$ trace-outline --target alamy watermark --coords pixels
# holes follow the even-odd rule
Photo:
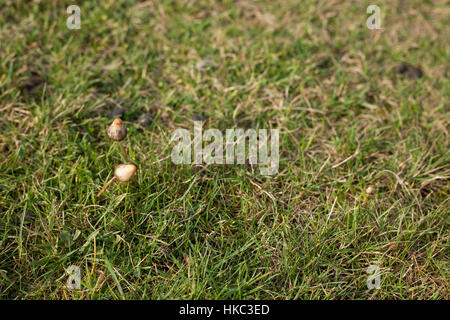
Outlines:
[[[379,6],[375,5],[369,5],[367,8],[367,14],[371,14],[367,19],[366,21],[366,25],[368,29],[372,30],[377,29],[381,29],[381,10]]]
[[[79,6],[77,5],[70,5],[67,9],[67,14],[71,15],[67,18],[67,20],[66,25],[68,29],[80,29],[81,27],[81,11]]]
[[[366,25],[368,29],[373,30],[377,29],[381,29],[381,8],[377,5],[369,5],[367,8],[366,13],[371,15],[366,19]],[[66,25],[68,29],[81,29],[81,8],[77,5],[68,5],[66,12],[70,15],[67,19]]]
[[[81,287],[81,270],[78,266],[74,265],[70,265],[66,270],[66,271],[69,275],[69,276],[66,283],[68,288],[72,290],[75,289],[80,289]]]
[[[369,275],[366,282],[368,290],[376,289],[380,289],[381,287],[381,276],[380,267],[377,265],[371,265],[367,268],[367,272]]]
[[[225,159],[224,156],[224,141],[222,132],[217,129],[208,129],[203,132],[202,121],[194,121],[194,138],[192,144],[191,133],[186,129],[176,129],[172,135],[171,142],[177,142],[173,149],[171,154],[172,162],[176,164],[244,164],[246,159],[246,154],[248,154],[248,163],[254,165],[259,165],[261,175],[273,175],[277,173],[279,168],[279,129],[259,129],[257,133],[255,129],[227,129],[225,133]],[[203,148],[203,142],[209,142],[213,141]],[[270,130],[270,149],[268,140],[269,135]],[[246,142],[248,139],[248,148],[246,148]]]

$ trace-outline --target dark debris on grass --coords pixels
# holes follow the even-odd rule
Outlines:
[[[423,76],[423,72],[421,67],[420,66],[416,66],[406,63],[402,63],[398,65],[397,65],[395,69],[398,74],[404,75],[410,79],[422,78]]]

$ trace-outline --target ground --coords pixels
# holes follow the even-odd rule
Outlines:
[[[0,22],[0,298],[19,299],[449,299],[449,94],[450,11],[447,1],[250,1],[246,0],[112,1],[0,0]],[[205,128],[279,129],[280,135],[280,168],[274,177],[262,176],[255,165],[175,165],[171,160],[171,135],[177,128],[193,129],[192,119],[204,119]],[[139,170],[132,183],[112,183],[100,198],[95,196],[113,175],[114,166],[125,161],[117,143],[109,139],[105,131],[115,115],[121,115],[129,134],[123,143]],[[366,25],[368,5],[379,4],[381,11],[381,30],[369,30]],[[67,6],[78,3],[81,10],[81,29],[67,29]],[[69,266],[80,267],[81,289],[70,290],[67,285]],[[371,264],[380,270],[380,289],[367,287]]]

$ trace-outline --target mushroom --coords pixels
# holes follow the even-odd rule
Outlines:
[[[124,147],[121,143],[120,141],[126,138],[127,136],[127,129],[120,118],[116,118],[110,126],[108,127],[107,132],[108,136],[113,140],[117,141],[120,147],[126,161],[129,162],[134,162],[130,160]]]
[[[101,191],[97,194],[97,198],[101,196],[106,190],[111,183],[116,180],[120,181],[121,182],[129,182],[135,174],[137,172],[137,168],[136,165],[132,164],[121,164],[117,166],[116,167],[114,173],[114,177],[109,180]]]
[[[137,167],[133,164],[121,164],[116,167],[114,172],[115,178],[121,182],[126,182],[130,181],[130,180],[136,172],[137,171]]]
[[[106,131],[108,135],[112,140],[119,141],[123,140],[127,135],[127,129],[123,124],[122,120],[120,118],[116,118]]]

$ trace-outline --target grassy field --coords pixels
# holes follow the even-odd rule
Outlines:
[[[9,299],[449,299],[449,178],[450,174],[449,123],[449,99],[450,7],[448,1],[239,1],[221,0],[110,1],[0,0],[0,298]],[[171,135],[177,128],[193,129],[192,119],[205,118],[205,128],[272,128],[280,131],[280,171],[272,177],[261,176],[256,165],[177,165],[171,162]],[[114,167],[124,161],[119,148],[105,133],[115,114],[121,116],[129,131],[124,144],[140,169],[132,184],[114,184],[99,198],[94,197],[113,174]],[[380,31],[366,28],[368,4],[380,5],[382,22]],[[66,28],[67,5],[80,4],[81,30]],[[69,291],[67,268],[73,264],[81,269],[81,289]],[[381,288],[369,290],[366,283],[370,264],[380,266]],[[144,112],[154,119],[148,126],[137,123]]]

